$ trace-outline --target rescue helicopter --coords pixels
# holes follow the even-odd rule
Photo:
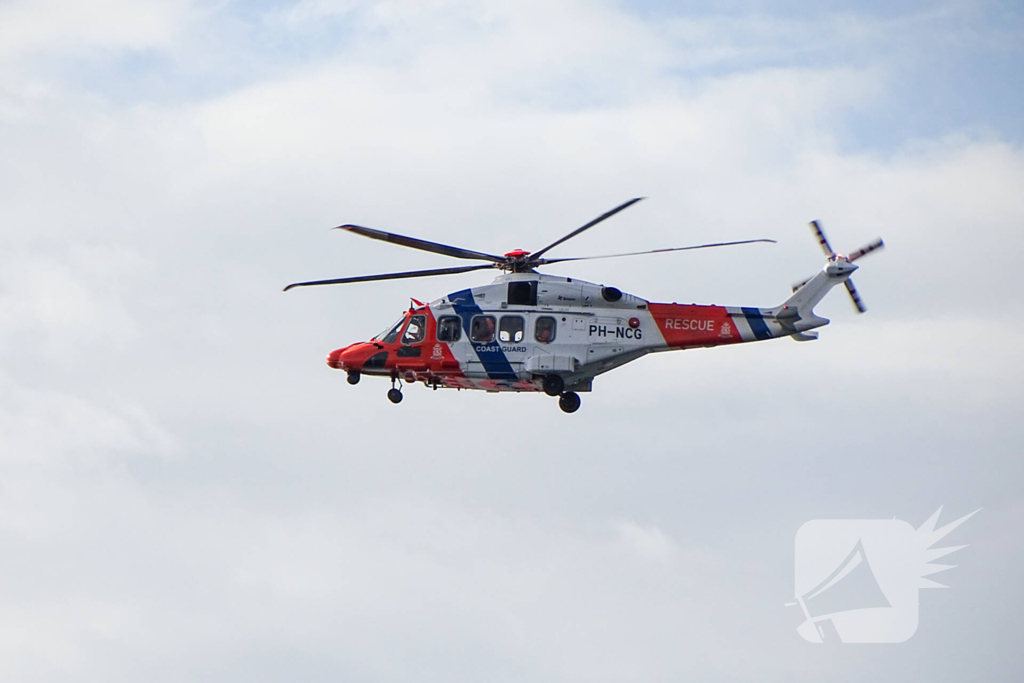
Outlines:
[[[394,323],[368,341],[355,343],[332,351],[326,359],[329,367],[347,372],[348,384],[358,384],[362,375],[385,377],[392,382],[386,397],[394,404],[402,402],[402,384],[421,382],[429,388],[471,389],[492,392],[535,392],[558,398],[561,410],[573,414],[581,405],[580,393],[592,391],[593,378],[651,353],[734,344],[789,337],[800,342],[817,339],[816,329],[831,322],[815,314],[813,309],[834,286],[844,284],[858,312],[867,310],[849,276],[859,267],[853,262],[885,246],[880,238],[848,254],[834,252],[816,220],[809,224],[828,260],[821,271],[792,287],[792,295],[777,307],[765,308],[652,302],[619,289],[571,278],[538,273],[536,268],[561,263],[776,241],[760,238],[600,256],[548,258],[546,253],[640,201],[643,197],[629,200],[535,252],[518,249],[500,256],[349,224],[337,228],[360,236],[483,264],[298,282],[283,289],[459,274],[488,269],[501,271],[491,284],[458,290],[426,304],[413,299],[408,310]]]

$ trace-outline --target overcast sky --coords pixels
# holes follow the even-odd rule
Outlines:
[[[637,681],[1022,680],[1023,443],[1024,309],[1016,258],[1024,251],[1024,13],[1017,2],[726,3],[469,1],[6,0],[0,13],[0,678],[15,681]],[[806,222],[819,218],[835,248],[849,251],[881,235],[888,249],[864,260],[855,280],[869,311],[860,317],[840,289],[817,308],[833,321],[814,343],[774,342],[652,356],[598,378],[578,414],[562,414],[553,398],[408,388],[401,406],[386,401],[387,381],[367,379],[354,388],[323,363],[327,352],[379,332],[409,303],[488,282],[486,274],[280,292],[287,282],[453,264],[443,258],[327,230],[348,221],[494,253],[538,248],[634,195],[646,200],[551,253],[566,257],[769,236],[776,244],[575,264],[547,271],[607,284],[652,300],[772,307],[824,263]],[[793,606],[795,531],[812,518],[900,518],[917,527],[943,504],[942,523],[983,508],[944,541],[967,545],[935,579],[951,588],[920,591],[920,627],[903,645],[811,646],[795,632],[803,617]]]

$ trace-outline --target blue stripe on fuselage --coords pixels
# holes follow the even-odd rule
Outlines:
[[[482,309],[477,305],[470,289],[466,289],[449,295],[448,299],[452,303],[456,313],[461,317],[465,335],[480,360],[489,379],[518,381],[518,377],[501,348],[499,343],[495,340],[487,343],[473,342],[470,336],[472,317],[483,313]]]
[[[759,309],[757,308],[741,308],[742,311],[751,329],[757,340],[771,339],[772,335],[767,326]]]

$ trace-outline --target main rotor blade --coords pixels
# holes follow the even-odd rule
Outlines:
[[[384,241],[416,249],[445,255],[461,259],[484,260],[496,263],[504,263],[505,259],[503,257],[437,243],[378,230],[355,225],[346,224],[335,228],[344,230],[373,239]]]
[[[876,250],[884,248],[884,243],[880,237],[874,241],[848,255],[848,260],[852,262]]]
[[[294,283],[284,288],[285,292],[293,288],[299,287],[323,285],[340,284],[423,277],[462,273],[492,268],[492,265],[477,265],[475,266],[468,266],[392,273],[325,280]]]
[[[595,219],[577,229],[551,244],[530,255],[532,260],[536,259],[549,250],[574,237],[592,227],[643,199],[643,197],[639,197],[630,200],[607,212]]]
[[[585,257],[579,257],[548,259],[541,259],[535,262],[531,259],[531,265],[543,265],[562,262],[601,259],[629,256],[660,253],[717,247],[738,245],[762,242],[773,243],[777,241],[770,239],[755,239],[753,240],[748,240],[717,243],[712,243],[690,246],[675,248],[668,248],[645,251],[616,254]]]
[[[822,249],[829,258],[835,257],[835,253],[829,244],[817,220],[812,220],[809,225],[816,236]]]
[[[866,308],[851,280],[847,279],[844,283],[848,292],[850,295],[853,302],[859,313],[865,313]]]

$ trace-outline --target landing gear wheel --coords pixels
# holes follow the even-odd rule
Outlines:
[[[543,389],[546,394],[553,397],[558,396],[564,391],[565,385],[564,380],[561,376],[554,374],[544,376],[543,381]]]
[[[359,383],[361,375],[358,371],[353,370],[348,372],[347,381],[350,385],[354,385]]]
[[[395,404],[400,403],[403,399],[403,394],[399,389],[393,388],[388,391],[387,396],[390,401]]]
[[[581,400],[578,394],[572,391],[561,394],[559,401],[559,406],[561,410],[567,413],[572,413],[578,410],[581,404]]]

